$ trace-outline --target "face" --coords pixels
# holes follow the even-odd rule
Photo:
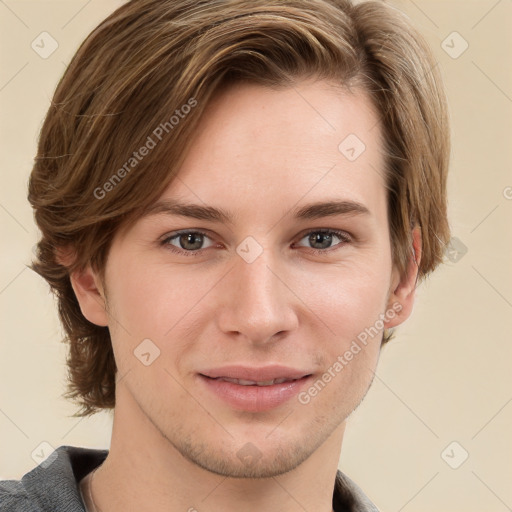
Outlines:
[[[210,471],[229,476],[271,476],[296,468],[336,431],[358,405],[369,388],[378,359],[383,329],[404,321],[394,292],[400,280],[392,267],[380,127],[367,97],[360,92],[349,93],[323,81],[299,83],[295,88],[274,90],[254,85],[237,85],[222,92],[207,108],[193,145],[178,175],[149,212],[114,238],[105,272],[109,324],[118,371],[117,409],[133,402],[163,438],[189,460]],[[188,207],[176,212],[176,202],[210,208],[210,216]],[[213,207],[226,216],[211,215]]]

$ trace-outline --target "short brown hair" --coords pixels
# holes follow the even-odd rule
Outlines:
[[[332,79],[344,86],[367,91],[380,117],[386,156],[385,170],[393,263],[403,276],[411,256],[412,228],[419,225],[422,235],[422,253],[418,271],[420,281],[440,263],[450,235],[447,217],[446,182],[450,151],[447,107],[441,79],[427,44],[401,12],[378,0],[355,4],[348,0],[131,0],[105,19],[82,43],[58,85],[41,130],[37,154],[29,183],[29,196],[42,235],[32,268],[47,280],[58,299],[59,314],[70,345],[68,360],[69,382],[66,397],[76,400],[82,410],[74,416],[84,416],[115,405],[115,381],[116,367],[108,328],[95,325],[84,318],[70,283],[70,272],[91,265],[104,277],[105,264],[114,234],[162,193],[176,175],[207,103],[220,88],[239,80],[271,87],[284,87],[304,78]],[[67,267],[58,262],[56,250],[61,247],[72,247],[77,259]],[[155,145],[139,160],[134,153],[150,146],[158,126],[165,143]],[[385,330],[382,343],[387,343],[394,333]]]

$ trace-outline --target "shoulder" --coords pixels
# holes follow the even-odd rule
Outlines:
[[[31,506],[29,497],[25,490],[21,481],[11,480],[0,481],[0,511],[3,512],[27,511],[34,512],[39,512],[39,508]]]
[[[83,477],[103,462],[109,451],[69,446],[62,446],[53,451],[49,457],[19,480],[8,480],[0,481],[0,512],[53,512],[57,510],[66,510],[70,512],[84,512],[84,507],[79,493],[78,483]]]
[[[339,470],[338,471],[336,477],[334,494],[333,497],[333,508],[335,512],[340,512],[344,511],[351,512],[379,512],[377,508],[357,484],[346,475]]]

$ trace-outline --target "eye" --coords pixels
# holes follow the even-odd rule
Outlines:
[[[204,248],[203,245],[205,237],[209,239],[207,234],[200,231],[181,231],[165,237],[161,242],[161,245],[165,246],[173,252],[187,256],[195,256],[201,253],[199,250]],[[176,246],[173,242],[177,244]]]
[[[173,233],[160,241],[160,244],[175,253],[187,256],[195,256],[201,254],[202,250],[215,245],[212,242],[208,247],[204,247],[204,243],[205,239],[210,240],[210,237],[205,233],[201,231],[186,230]],[[352,241],[351,235],[343,231],[324,229],[316,229],[305,234],[300,240],[306,239],[312,245],[311,250],[314,254],[327,254],[332,247],[340,246]],[[338,243],[332,243],[338,238]]]
[[[313,231],[308,232],[301,240],[307,239],[308,243],[312,244],[312,252],[316,254],[324,254],[331,251],[327,250],[338,245],[342,245],[346,243],[350,243],[352,240],[351,236],[347,233],[343,231],[324,229],[318,229]],[[341,241],[338,243],[332,243],[336,239]]]

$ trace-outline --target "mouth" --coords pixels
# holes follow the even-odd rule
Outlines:
[[[214,380],[229,382],[240,385],[245,386],[271,386],[277,384],[281,384],[287,382],[293,382],[300,379],[279,378],[263,381],[256,381],[241,379],[237,379],[226,377],[218,377]],[[206,376],[204,377],[211,378]]]
[[[238,366],[233,366],[204,371],[198,374],[199,379],[214,396],[233,409],[251,412],[261,412],[279,407],[296,395],[311,378],[312,374],[304,371],[277,366],[271,366],[259,368],[254,368]]]

